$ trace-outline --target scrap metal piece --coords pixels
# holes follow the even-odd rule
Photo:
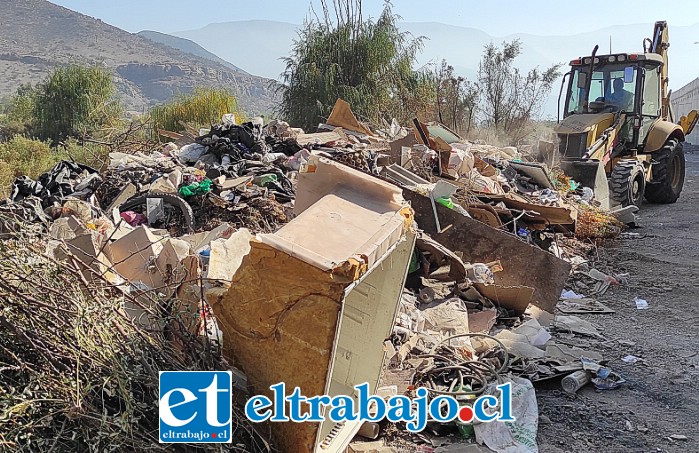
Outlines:
[[[420,227],[439,243],[456,252],[462,252],[464,261],[485,263],[498,260],[502,263],[503,271],[496,274],[496,284],[507,286],[525,285],[535,289],[530,303],[552,314],[571,269],[571,264],[540,248],[521,241],[515,236],[489,226],[440,205],[436,206],[441,220],[453,226],[442,232],[437,232],[429,198],[414,191],[403,189],[403,197],[410,201],[415,213],[415,219]]]

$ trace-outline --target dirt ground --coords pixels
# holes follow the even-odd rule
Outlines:
[[[594,266],[603,272],[630,273],[628,284],[614,287],[598,299],[617,312],[613,314],[593,315],[579,315],[602,329],[605,340],[582,341],[581,347],[598,351],[609,361],[609,366],[625,378],[628,385],[616,390],[598,391],[590,384],[573,397],[560,391],[560,380],[536,387],[540,414],[538,441],[541,453],[598,452],[699,452],[697,426],[699,422],[699,302],[698,294],[699,283],[699,154],[688,154],[684,191],[675,205],[644,205],[640,212],[640,228],[629,231],[639,236],[628,238],[598,249],[599,260]],[[650,307],[646,310],[636,309],[634,296],[647,300]],[[628,354],[644,359],[632,365],[620,360]],[[671,440],[672,435],[686,436],[686,440]]]

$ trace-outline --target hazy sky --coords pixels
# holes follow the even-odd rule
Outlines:
[[[566,35],[595,30],[613,25],[649,23],[664,19],[674,26],[693,25],[699,21],[697,0],[684,0],[664,2],[645,0],[590,0],[580,1],[508,0],[433,0],[429,1],[407,0],[393,0],[394,11],[407,22],[438,22],[480,29],[494,36],[503,36],[515,33],[528,33],[540,35]],[[229,0],[54,0],[53,2],[132,32],[148,29],[164,32],[171,32],[201,28],[209,23],[259,19],[301,23],[309,10],[311,0]],[[379,14],[383,4],[383,0],[364,0],[365,11],[374,17]],[[313,0],[317,6],[320,0]]]

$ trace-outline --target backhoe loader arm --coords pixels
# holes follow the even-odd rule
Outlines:
[[[657,21],[654,27],[653,38],[652,36],[649,52],[655,53],[661,56],[663,60],[663,64],[661,70],[661,95],[662,103],[661,114],[663,118],[673,122],[675,120],[671,117],[669,93],[668,92],[668,61],[669,35],[667,21]]]
[[[668,85],[669,81],[668,74],[668,61],[669,35],[667,22],[663,21],[657,21],[654,28],[653,37],[650,41],[650,48],[646,51],[655,53],[661,56],[663,60],[663,64],[661,70],[661,75],[662,117],[672,122],[675,121],[670,103],[671,92],[668,92]],[[699,114],[696,110],[692,110],[686,116],[682,116],[677,123],[682,129],[686,137],[690,134],[696,125],[699,118]],[[644,51],[646,50],[644,41]]]

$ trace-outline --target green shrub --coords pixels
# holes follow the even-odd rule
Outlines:
[[[6,199],[9,195],[9,190],[14,179],[14,173],[9,163],[4,161],[0,160],[0,199]]]
[[[55,143],[70,137],[89,135],[102,128],[110,125],[121,117],[122,109],[115,96],[116,91],[112,80],[113,74],[103,66],[70,66],[54,69],[44,82],[36,87],[33,97],[33,120],[36,124],[34,132],[38,138],[51,141]]]
[[[70,137],[92,136],[99,131],[115,124],[122,117],[122,109],[117,99],[111,71],[100,65],[93,66],[70,66],[57,68],[50,73],[43,82],[33,87],[29,84],[22,85],[7,103],[7,116],[2,122],[1,140],[7,140],[16,135],[26,135],[49,141],[56,144]]]
[[[9,108],[8,109],[8,121],[18,123],[29,124],[33,123],[35,110],[37,92],[30,84],[26,84],[19,87],[15,95],[12,96]]]
[[[26,175],[35,178],[50,169],[59,161],[66,157],[62,152],[51,149],[47,143],[38,140],[34,140],[21,136],[15,136],[9,141],[4,143],[0,143],[0,195],[4,198],[8,195],[10,186],[16,177]]]
[[[12,107],[12,96],[6,95],[0,97],[0,120],[1,122],[2,118],[10,112]]]
[[[229,113],[234,113],[238,122],[244,118],[238,108],[236,97],[226,89],[208,88],[195,88],[191,94],[185,94],[177,96],[169,102],[151,109],[150,114],[153,130],[157,133],[158,129],[176,132],[184,131],[183,127],[180,122],[190,124],[196,127],[207,127],[213,124],[220,122],[223,115]]]
[[[17,135],[24,135],[31,136],[32,127],[34,123],[34,101],[36,92],[29,83],[21,86],[15,94],[5,99],[2,103],[2,110],[3,114],[0,115],[0,141],[8,141]]]
[[[10,140],[17,135],[30,136],[31,126],[26,123],[12,120],[8,119],[8,117],[4,117],[0,122],[0,142],[5,142]]]

